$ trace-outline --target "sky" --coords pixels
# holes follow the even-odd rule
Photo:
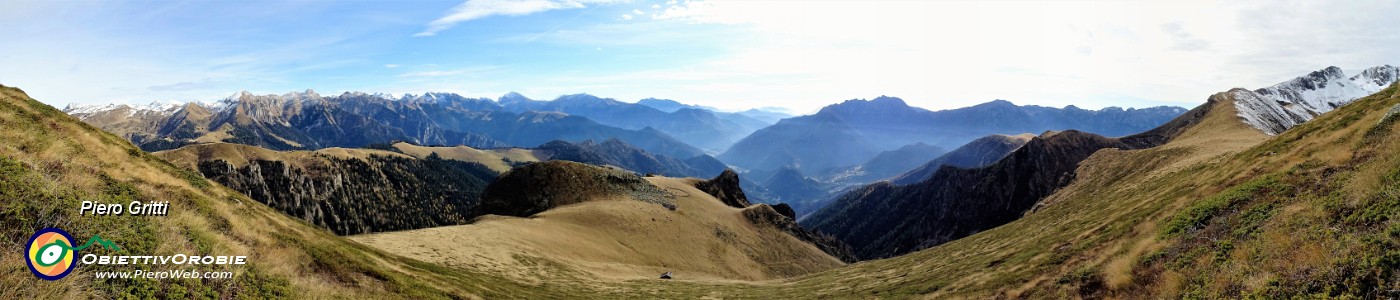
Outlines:
[[[213,101],[244,90],[263,95],[313,89],[325,96],[350,91],[394,93],[452,92],[472,97],[496,97],[512,91],[540,100],[582,92],[629,102],[655,97],[731,110],[777,106],[802,114],[842,100],[894,96],[927,109],[950,109],[1000,99],[1024,105],[1100,107],[1196,106],[1211,94],[1237,87],[1260,88],[1333,65],[1351,72],[1382,64],[1400,65],[1400,2],[1394,1],[1214,1],[1125,2],[1012,1],[776,2],[547,0],[389,1],[21,1],[0,1],[0,84],[18,87],[49,105]]]

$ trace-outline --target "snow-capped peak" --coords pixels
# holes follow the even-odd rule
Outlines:
[[[170,110],[177,109],[183,105],[183,102],[171,100],[167,101],[154,101],[148,104],[143,106],[135,107],[136,110],[141,111],[166,111]]]
[[[130,107],[125,104],[112,103],[110,104],[81,104],[71,103],[62,110],[66,113],[71,114],[91,114],[99,112],[114,110],[123,107]]]
[[[1364,86],[1374,86],[1377,90],[1382,89],[1391,83],[1397,81],[1397,77],[1400,77],[1400,68],[1389,65],[1382,65],[1364,70],[1359,74],[1350,78],[1351,81]]]
[[[1355,76],[1348,77],[1343,70],[1335,66],[1312,72],[1306,75],[1268,87],[1251,91],[1238,88],[1230,92],[1234,98],[1239,117],[1246,123],[1270,135],[1276,135],[1284,131],[1355,100],[1377,92],[1395,82],[1400,72],[1396,67],[1385,65],[1367,69]]]

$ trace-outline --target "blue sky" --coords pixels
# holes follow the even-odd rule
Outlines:
[[[728,109],[778,105],[802,113],[846,99],[896,95],[917,106],[936,109],[961,107],[1000,98],[1023,104],[1085,107],[1175,105],[1192,107],[1213,93],[1235,87],[1259,88],[1334,64],[1347,70],[1400,62],[1400,3],[1393,2],[956,2],[776,2],[475,0],[471,1],[142,1],[138,2],[12,1],[0,2],[0,83],[23,88],[38,100],[60,107],[69,103],[90,103],[215,100],[242,90],[263,94],[314,89],[325,95],[349,91],[404,93],[439,91],[494,98],[512,90],[540,100],[571,93],[586,93],[628,101],[654,96]]]

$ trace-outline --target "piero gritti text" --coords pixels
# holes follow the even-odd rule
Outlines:
[[[80,204],[79,211],[79,215],[110,216],[122,215],[139,216],[165,216],[168,214],[170,205],[169,201],[152,201],[148,202],[138,201],[133,201],[124,205],[121,203],[100,203],[92,201],[84,201]]]

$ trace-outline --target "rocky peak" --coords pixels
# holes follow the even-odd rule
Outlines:
[[[732,207],[741,208],[747,207],[751,204],[746,197],[740,186],[740,180],[738,174],[731,169],[727,169],[711,180],[696,182],[695,187],[715,197],[727,205]]]
[[[844,101],[841,103],[827,106],[821,109],[818,114],[828,113],[826,114],[835,113],[842,114],[857,113],[866,111],[883,112],[893,111],[911,108],[902,99],[895,97],[881,96],[871,100],[853,99]]]
[[[1330,67],[1268,87],[1251,91],[1240,89],[1233,89],[1227,93],[1235,100],[1238,115],[1242,121],[1270,135],[1276,135],[1286,130],[1353,101],[1379,91],[1394,82],[1397,76],[1395,67],[1386,65],[1367,69],[1357,76],[1349,77],[1338,67]]]
[[[1400,68],[1389,65],[1384,65],[1366,69],[1359,74],[1349,79],[1360,84],[1375,85],[1383,88],[1391,83],[1397,81],[1397,77],[1400,77]]]

